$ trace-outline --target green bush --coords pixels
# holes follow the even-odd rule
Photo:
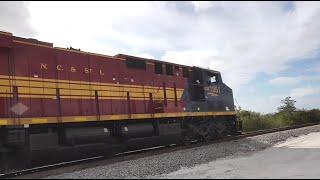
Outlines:
[[[243,110],[238,111],[238,116],[241,120],[243,124],[243,131],[246,132],[259,130],[266,129],[282,127],[315,122],[320,122],[320,110],[318,109],[313,109],[311,110],[300,110],[292,112],[290,112],[282,111],[277,113],[263,114],[251,111]]]

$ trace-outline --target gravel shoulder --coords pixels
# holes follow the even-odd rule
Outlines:
[[[214,144],[188,149],[146,157],[134,160],[121,162],[98,167],[81,170],[76,172],[68,173],[46,177],[47,178],[73,178],[77,179],[96,178],[100,179],[129,178],[131,179],[136,178],[161,178],[165,175],[182,169],[194,167],[201,164],[206,164],[213,161],[224,158],[233,158],[246,156],[250,156],[257,152],[261,151],[285,141],[290,138],[296,137],[314,132],[320,132],[320,125],[307,127],[262,135],[231,141]]]
[[[236,179],[234,178],[249,179],[264,179],[268,178],[293,179],[297,178],[314,179],[320,177],[320,172],[314,168],[320,166],[320,132],[314,132],[307,135],[303,135],[294,138],[290,138],[285,142],[255,153],[251,156],[245,156],[233,158],[225,158],[210,162],[206,164],[202,164],[191,168],[184,168],[169,174],[165,174],[161,176],[157,176],[157,178],[166,179],[168,178],[173,179],[194,179],[215,178],[224,179],[228,178]]]

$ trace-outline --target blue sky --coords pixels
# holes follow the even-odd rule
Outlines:
[[[188,2],[0,2],[0,30],[10,31],[16,35],[35,38],[54,43],[55,46],[80,48],[83,50],[110,55],[122,53],[173,62],[188,65],[194,65],[217,70],[221,72],[225,82],[233,89],[235,98],[242,108],[266,113],[276,111],[281,99],[291,95],[297,102],[298,108],[320,108],[320,62],[319,58],[320,38],[320,2],[193,2]]]

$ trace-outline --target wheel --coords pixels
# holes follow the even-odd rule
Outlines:
[[[189,145],[196,139],[193,132],[190,130],[188,131],[184,133],[183,133],[182,137],[183,135],[183,145]]]
[[[207,142],[207,141],[211,140],[211,136],[210,131],[211,127],[210,123],[203,123],[199,125],[198,128],[198,132],[200,136],[201,141]]]

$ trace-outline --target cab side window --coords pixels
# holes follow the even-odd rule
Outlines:
[[[211,75],[210,80],[211,85],[212,83],[216,83],[217,81],[215,74],[214,76],[212,76]]]
[[[208,85],[213,84],[220,82],[220,79],[219,74],[211,73],[212,72],[208,73],[208,78],[207,83],[208,81]]]

